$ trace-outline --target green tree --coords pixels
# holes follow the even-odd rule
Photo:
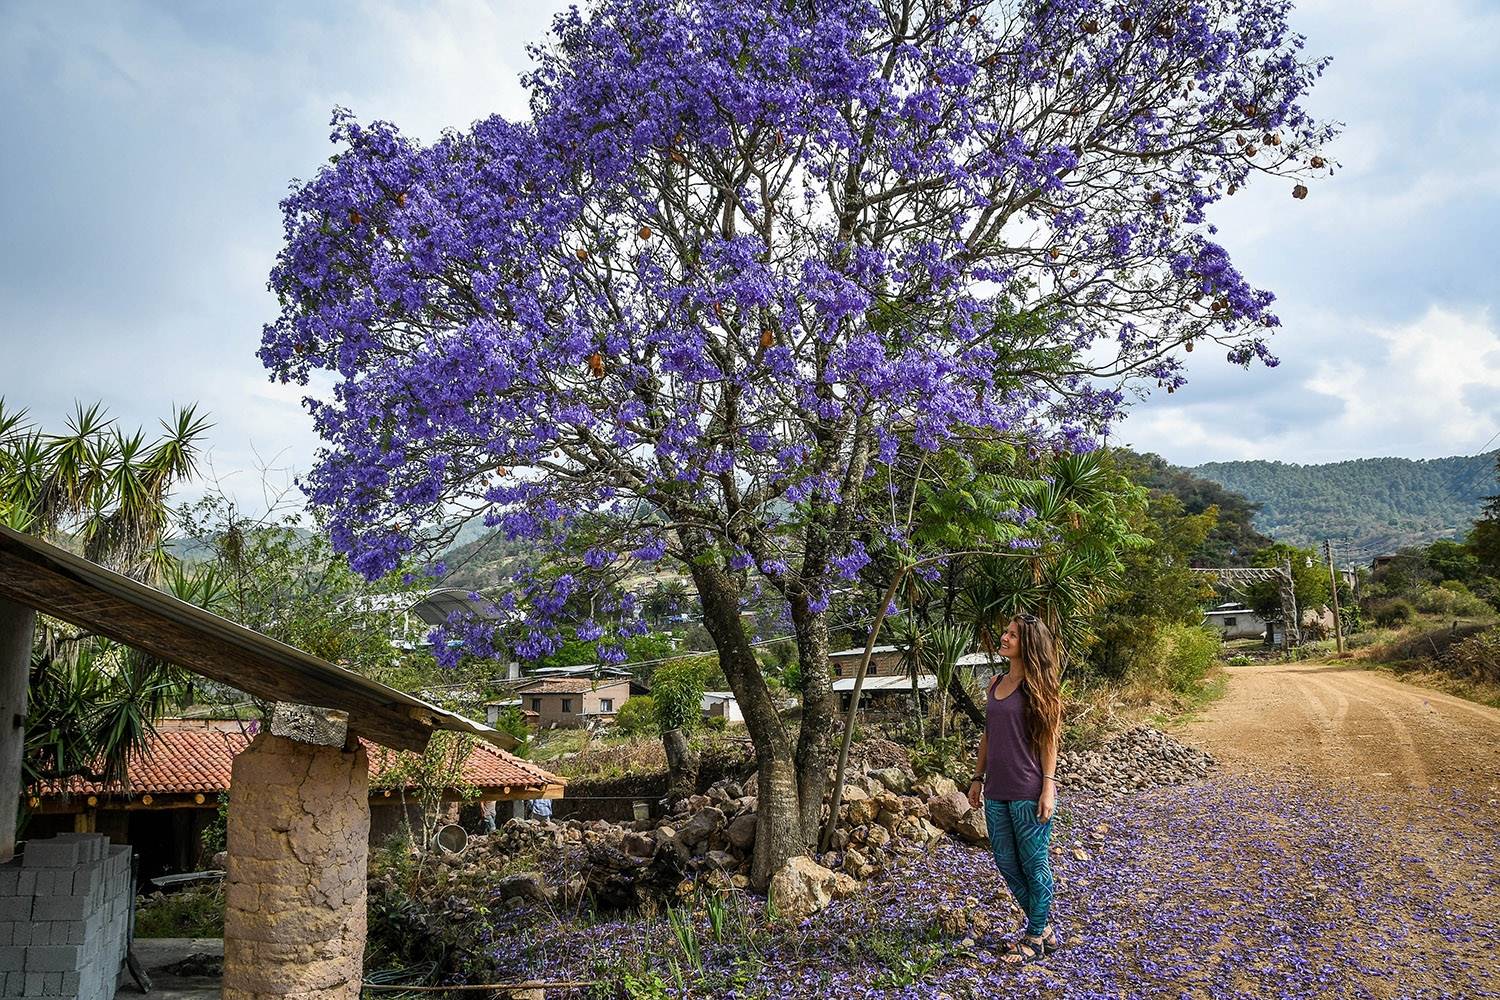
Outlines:
[[[1327,565],[1317,550],[1279,542],[1255,552],[1251,565],[1259,567],[1277,567],[1290,566],[1297,607],[1300,613],[1328,605],[1331,599],[1329,575]],[[1281,621],[1283,617],[1279,586],[1274,580],[1251,585],[1246,592],[1249,605],[1265,621]]]
[[[717,668],[715,658],[711,657],[685,657],[669,661],[656,670],[653,680],[652,696],[657,724],[666,752],[669,774],[669,798],[678,799],[694,793],[701,757],[690,738],[700,725],[702,698],[708,678]]]
[[[143,431],[125,433],[99,405],[77,407],[63,434],[49,433],[30,423],[24,410],[8,410],[0,398],[0,523],[82,553],[86,558],[145,582],[166,586],[183,599],[211,605],[219,595],[213,578],[195,579],[176,572],[164,544],[170,522],[170,490],[196,472],[199,445],[209,426],[192,406],[175,410],[159,437],[149,443]],[[129,760],[141,751],[153,731],[154,721],[186,691],[186,676],[167,663],[44,616],[37,621],[25,705],[13,706],[26,714],[23,779],[28,785],[72,774],[109,782],[125,778]]]

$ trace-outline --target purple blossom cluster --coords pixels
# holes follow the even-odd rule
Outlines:
[[[305,384],[316,371],[332,374],[331,396],[306,402],[326,447],[304,486],[358,572],[377,577],[412,556],[425,523],[476,511],[511,538],[565,539],[582,518],[628,500],[654,516],[623,518],[619,538],[585,555],[583,571],[604,572],[615,559],[693,558],[718,545],[732,569],[755,567],[799,593],[822,594],[833,577],[857,574],[862,554],[845,543],[868,529],[850,505],[873,467],[896,461],[902,440],[933,450],[974,429],[1083,450],[1120,415],[1128,383],[1181,384],[1178,348],[1197,339],[1220,343],[1233,363],[1273,362],[1262,336],[1276,324],[1269,293],[1251,286],[1211,237],[1205,210],[1259,174],[1288,177],[1320,173],[1330,128],[1308,118],[1300,103],[1324,64],[1304,57],[1284,0],[976,2],[884,4],[869,0],[602,0],[559,16],[529,75],[530,120],[487,119],[426,145],[340,109],[332,120],[336,156],[283,202],[285,244],[270,278],[281,312],[265,329],[259,356],[275,378]],[[777,507],[843,525],[835,549],[801,562],[772,550],[764,525]],[[538,611],[526,648],[537,653],[556,640]]]

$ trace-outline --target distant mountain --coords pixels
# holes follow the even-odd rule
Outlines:
[[[1280,540],[1308,546],[1327,538],[1348,540],[1349,555],[1373,556],[1405,546],[1465,535],[1478,515],[1484,497],[1500,492],[1496,482],[1497,450],[1486,454],[1424,460],[1396,458],[1361,459],[1320,465],[1304,465],[1266,461],[1214,462],[1186,470],[1244,495],[1260,507],[1254,518],[1255,528]]]
[[[1111,450],[1117,467],[1135,482],[1155,492],[1175,496],[1187,514],[1200,514],[1211,506],[1218,509],[1218,522],[1192,557],[1193,566],[1247,566],[1252,553],[1273,542],[1253,525],[1260,507],[1241,494],[1218,483],[1172,465],[1158,455],[1151,453],[1138,453],[1118,447]]]

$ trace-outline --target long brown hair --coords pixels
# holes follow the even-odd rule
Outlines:
[[[1022,686],[1026,694],[1025,722],[1028,739],[1040,762],[1048,745],[1057,736],[1061,723],[1062,707],[1060,689],[1061,656],[1058,645],[1045,623],[1038,617],[1028,615],[1012,618],[1018,634],[1018,657],[1022,662]]]

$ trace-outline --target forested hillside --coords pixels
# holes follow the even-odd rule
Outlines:
[[[1396,458],[1360,459],[1317,466],[1265,461],[1214,462],[1187,470],[1243,494],[1260,507],[1253,525],[1278,540],[1307,546],[1325,538],[1348,539],[1352,548],[1375,554],[1440,538],[1462,536],[1477,517],[1484,497],[1500,492],[1496,482],[1496,453],[1423,460]]]

